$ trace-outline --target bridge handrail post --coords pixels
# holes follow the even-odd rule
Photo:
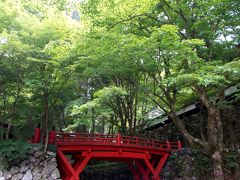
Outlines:
[[[56,136],[56,134],[55,130],[53,130],[49,132],[49,144],[53,144],[55,140]]]
[[[41,136],[41,132],[39,127],[37,128],[35,128],[34,132],[33,143],[37,143],[36,144],[40,143]]]
[[[139,139],[140,138],[136,137],[136,145],[140,144],[139,143]]]
[[[116,142],[119,146],[121,143],[121,134],[119,133],[117,133]]]
[[[166,139],[167,149],[171,150],[171,145],[168,139],[167,141]]]

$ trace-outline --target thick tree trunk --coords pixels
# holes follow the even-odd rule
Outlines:
[[[211,156],[213,164],[213,168],[214,180],[224,180],[224,176],[222,166],[222,154],[221,156],[222,152],[219,150],[215,150],[217,151],[213,152],[212,156]]]
[[[217,180],[224,180],[224,175],[222,165],[222,160],[223,140],[223,131],[222,122],[220,117],[220,113],[219,109],[213,106],[209,106],[208,109],[208,143],[209,149],[211,156],[213,164],[213,169],[214,179]]]
[[[207,108],[208,116],[207,126],[208,144],[208,149],[207,149],[211,156],[213,164],[213,175],[214,175],[213,179],[218,180],[224,180],[224,175],[222,165],[222,160],[223,140],[223,130],[222,121],[220,115],[220,109],[217,104],[213,103],[210,99],[205,88],[197,86],[196,85],[195,89],[201,101],[205,106]],[[224,99],[224,89],[220,89],[218,93],[218,95],[219,101]]]
[[[180,131],[190,144],[192,147],[195,143],[201,145],[204,149],[209,151],[213,164],[213,175],[214,175],[213,179],[216,180],[224,180],[224,176],[222,166],[222,159],[223,141],[223,137],[222,122],[220,117],[220,113],[219,109],[213,106],[212,106],[208,108],[208,143],[205,143],[199,139],[194,137],[190,134],[189,133],[182,122],[173,110],[170,114],[170,116],[174,123],[178,128]]]
[[[170,115],[171,118],[174,123],[182,134],[186,139],[190,145],[191,146],[193,147],[196,144],[204,147],[205,149],[207,145],[207,143],[198,138],[195,137],[190,134],[187,130],[183,122],[179,118],[174,110],[172,108]]]

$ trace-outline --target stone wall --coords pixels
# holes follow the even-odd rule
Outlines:
[[[9,170],[6,169],[0,170],[0,180],[50,180],[61,179],[59,170],[57,169],[56,155],[55,153],[48,151],[45,155],[44,153],[41,149],[37,148],[33,148],[31,152],[29,152],[27,157],[24,161],[15,162],[12,167],[11,166]]]
[[[182,151],[174,152],[168,159],[165,165],[161,174],[161,178],[164,180],[204,180],[213,179],[212,169],[211,164],[212,164],[209,156],[203,152],[195,149],[196,150],[185,148]],[[240,178],[240,170],[239,166],[240,160],[240,155],[236,156],[237,152],[240,152],[240,150],[236,149],[232,150],[232,152],[229,150],[224,149],[224,154],[229,156],[227,162],[226,160],[226,156],[223,161],[224,179],[229,180],[239,180]],[[227,168],[231,164],[235,166],[235,168],[230,171],[231,170]]]
[[[170,180],[168,179],[177,180],[199,180],[201,179],[198,174],[196,170],[196,164],[195,166],[196,161],[195,157],[191,154],[190,150],[186,150],[186,149],[181,152],[177,152],[172,154],[173,155],[169,157],[163,169],[161,174],[161,178],[164,180]]]
[[[228,145],[234,142],[236,146],[237,145],[240,145],[240,104],[238,101],[237,103],[233,103],[230,109],[225,109],[221,111],[221,117],[223,121],[224,129],[224,141],[225,145]],[[200,138],[204,135],[206,136],[207,134],[207,112],[204,108],[201,112],[198,110],[192,112],[187,114],[187,113],[180,117],[183,122],[184,122],[187,130],[194,136]],[[185,147],[188,147],[189,145],[187,141],[182,135],[176,126],[171,121],[167,121],[166,124],[162,125],[151,130],[145,131],[142,135],[143,137],[161,140],[168,140],[166,139],[173,141],[181,140],[181,141]],[[236,136],[234,140],[232,136]]]

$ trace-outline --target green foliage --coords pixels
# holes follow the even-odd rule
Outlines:
[[[209,172],[211,172],[213,168],[211,163],[208,163],[212,161],[211,160],[210,155],[204,152],[203,152],[199,149],[194,149],[192,150],[191,150],[193,155],[195,159],[195,163],[194,165],[196,169],[196,171],[199,176],[203,176],[204,175],[209,174]]]
[[[55,152],[53,153],[57,153],[56,148],[56,146],[52,144],[48,146],[48,151]]]
[[[183,148],[182,151],[175,152],[169,157],[165,166],[164,167],[162,174],[164,177],[170,179],[175,177],[179,177],[185,176],[185,173],[188,173],[198,178],[203,176],[207,178],[212,167],[211,167],[209,155],[208,155],[197,149],[195,149]],[[191,172],[185,172],[187,168],[187,171],[193,171]]]
[[[234,172],[239,171],[240,167],[240,153],[235,151],[227,151],[229,152],[225,152],[224,155],[224,163],[226,168],[232,172]]]
[[[153,106],[158,106],[167,113],[171,110],[177,110],[187,104],[199,99],[199,95],[196,91],[196,87],[203,89],[209,96],[218,94],[219,90],[239,82],[240,72],[239,47],[239,2],[228,0],[221,1],[217,0],[205,2],[200,1],[140,0],[122,0],[104,1],[88,0],[79,2],[62,0],[58,1],[54,0],[28,1],[5,0],[0,2],[0,124],[11,124],[19,129],[15,134],[19,134],[24,127],[36,126],[41,121],[44,115],[47,126],[55,125],[62,129],[68,126],[73,129],[80,124],[84,124],[90,127],[95,123],[120,129],[124,126],[124,131],[136,128],[137,124],[143,121],[144,114]],[[79,4],[81,22],[76,21],[70,18],[72,11],[77,9]],[[217,102],[217,107],[224,102]],[[6,132],[2,127],[1,132]]]
[[[106,87],[94,93],[94,97],[99,98],[101,102],[102,101],[108,101],[117,96],[122,97],[128,94],[127,93],[127,92],[122,89],[121,87],[111,86],[110,87]]]
[[[76,129],[79,125],[84,124],[90,127],[92,118],[92,114],[91,114],[93,109],[96,116],[105,118],[108,117],[108,118],[113,114],[114,114],[113,110],[109,109],[109,107],[105,104],[113,103],[115,98],[120,97],[120,98],[125,96],[126,95],[127,95],[125,91],[122,88],[114,86],[110,86],[102,89],[94,93],[94,99],[83,104],[79,104],[79,102],[77,101],[70,103],[70,104],[67,109],[68,109],[69,116],[74,116],[76,117],[75,122],[73,125],[67,126],[69,127],[65,130]]]
[[[92,101],[88,101],[88,102],[84,104],[80,104],[80,106],[78,102],[72,102],[68,108],[68,112],[70,108],[71,110],[70,114],[71,116],[87,112],[93,108],[99,108],[109,101],[110,101],[116,97],[121,97],[125,95],[126,95],[126,93],[122,88],[114,86],[109,86],[111,87],[106,87],[94,93],[95,100],[94,98]]]
[[[48,105],[52,110],[49,114],[50,124],[54,124],[64,110],[63,106],[78,95],[72,93],[80,90],[77,88],[73,88],[75,81],[71,78],[75,70],[75,65],[77,60],[73,56],[72,50],[76,34],[81,24],[71,19],[58,9],[64,9],[65,1],[57,2],[53,1],[49,2],[39,1],[13,1],[6,1],[0,2],[0,9],[2,13],[0,19],[0,73],[0,108],[1,124],[11,124],[17,128],[22,127],[36,126],[40,122],[44,107],[44,103],[47,98]],[[20,138],[27,136],[17,136]]]
[[[30,144],[23,141],[5,140],[4,141],[0,141],[0,157],[2,162],[7,161],[7,165],[8,164],[14,163],[14,161],[18,161],[23,159],[27,157],[27,153],[33,148],[33,145]]]

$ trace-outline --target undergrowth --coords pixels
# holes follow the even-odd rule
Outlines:
[[[27,143],[23,141],[5,140],[1,141],[0,142],[0,168],[7,168],[12,165],[15,161],[19,161],[27,157],[27,153],[36,145],[32,145]]]

